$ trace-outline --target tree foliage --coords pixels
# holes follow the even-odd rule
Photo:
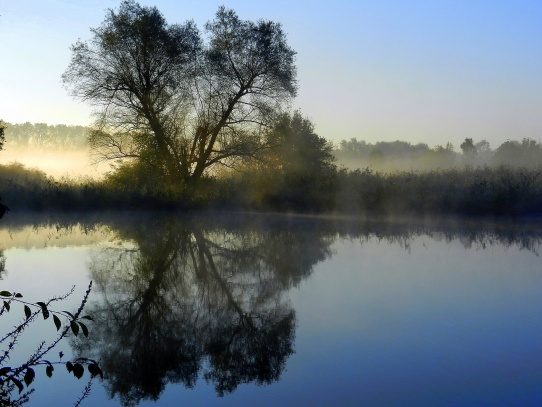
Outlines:
[[[2,150],[4,146],[5,139],[5,135],[4,132],[6,127],[6,123],[4,121],[0,120],[0,150]]]
[[[310,120],[302,115],[299,111],[295,111],[292,115],[285,113],[278,117],[273,126],[270,136],[272,142],[273,148],[270,154],[273,158],[272,162],[285,173],[298,173],[317,174],[333,169],[333,165],[334,157],[331,152],[333,147],[332,143],[315,133],[314,126]]]
[[[475,146],[472,138],[465,138],[464,142],[460,145],[460,147],[462,151],[465,156],[474,156],[476,153],[476,148]]]
[[[72,48],[72,60],[62,79],[74,96],[95,105],[97,118],[90,139],[92,148],[103,159],[132,159],[149,162],[157,174],[163,174],[176,184],[198,179],[218,164],[230,166],[258,154],[265,146],[264,130],[272,122],[275,112],[296,93],[294,52],[288,45],[280,24],[262,20],[255,22],[241,20],[234,11],[220,7],[214,19],[206,24],[204,38],[193,22],[169,25],[156,7],[143,7],[133,1],[123,1],[117,11],[109,10],[101,26],[91,30],[92,38],[89,42],[78,41]]]
[[[322,198],[329,195],[328,193],[333,187],[335,172],[334,157],[331,152],[333,147],[332,143],[315,133],[313,123],[307,118],[302,116],[300,112],[296,111],[292,115],[284,113],[277,119],[270,133],[272,148],[269,153],[263,170],[272,181],[263,185],[271,199],[290,209],[321,209],[326,205]]]

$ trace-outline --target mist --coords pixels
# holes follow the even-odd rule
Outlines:
[[[404,171],[422,172],[443,169],[459,169],[467,167],[475,168],[480,167],[493,167],[506,166],[516,168],[538,168],[542,163],[542,144],[533,139],[525,138],[521,141],[513,140],[508,140],[493,150],[488,140],[476,140],[466,138],[455,145],[449,141],[445,146],[439,145],[432,147],[424,143],[412,144],[406,141],[381,142],[371,143],[353,138],[348,141],[343,139],[333,152],[337,165],[351,170],[359,170],[368,169],[389,174]]]
[[[31,124],[27,122],[22,124],[6,124],[4,150],[0,155],[0,164],[20,163],[27,168],[41,171],[57,180],[64,179],[73,181],[88,178],[95,180],[102,179],[105,173],[111,169],[108,163],[95,163],[87,143],[88,128],[81,126],[49,125],[42,123]]]

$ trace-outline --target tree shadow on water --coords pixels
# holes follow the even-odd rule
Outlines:
[[[333,239],[324,237],[309,230],[293,233],[291,228],[248,225],[211,225],[192,220],[184,222],[169,219],[122,226],[116,230],[120,239],[134,243],[130,245],[104,247],[92,257],[90,272],[101,298],[89,306],[97,320],[94,340],[84,344],[73,340],[74,347],[81,353],[87,353],[102,361],[107,390],[110,397],[119,397],[123,405],[135,405],[143,399],[157,400],[168,383],[178,383],[192,389],[200,378],[213,385],[219,396],[232,392],[242,383],[269,384],[279,379],[288,358],[294,351],[295,313],[285,296],[285,291],[310,275],[313,265],[330,255],[329,247]]]

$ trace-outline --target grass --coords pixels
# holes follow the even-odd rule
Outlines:
[[[304,179],[302,183],[285,180],[277,180],[281,187],[276,188],[265,174],[233,179],[205,179],[195,193],[188,194],[185,190],[172,186],[160,188],[143,187],[125,178],[119,180],[113,177],[100,181],[88,179],[70,180],[55,180],[39,170],[29,169],[19,164],[0,165],[0,188],[2,201],[13,210],[33,210],[38,211],[55,210],[72,211],[154,209],[200,209],[205,208],[267,211],[271,210],[313,213],[331,213],[378,216],[427,214],[432,215],[491,216],[503,217],[516,216],[542,216],[542,169],[513,168],[504,166],[438,170],[422,172],[403,172],[385,173],[368,170],[339,170],[327,175],[325,180],[315,176]]]

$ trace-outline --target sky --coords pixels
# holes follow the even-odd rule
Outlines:
[[[250,20],[267,19],[281,23],[291,46],[296,52],[299,92],[292,106],[311,119],[318,134],[335,143],[353,138],[369,142],[402,140],[414,143],[425,142],[431,147],[451,142],[457,150],[464,138],[485,139],[495,148],[508,139],[531,138],[542,142],[542,2],[538,0],[425,0],[338,0],[334,2],[317,0],[139,0],[142,5],[157,6],[170,24],[193,19],[201,30],[205,22],[213,18],[219,6],[223,5],[236,11],[240,18]],[[11,123],[92,124],[91,108],[69,96],[59,79],[71,60],[70,46],[78,39],[90,39],[90,27],[99,27],[108,8],[118,8],[119,0],[0,0],[0,119]]]

